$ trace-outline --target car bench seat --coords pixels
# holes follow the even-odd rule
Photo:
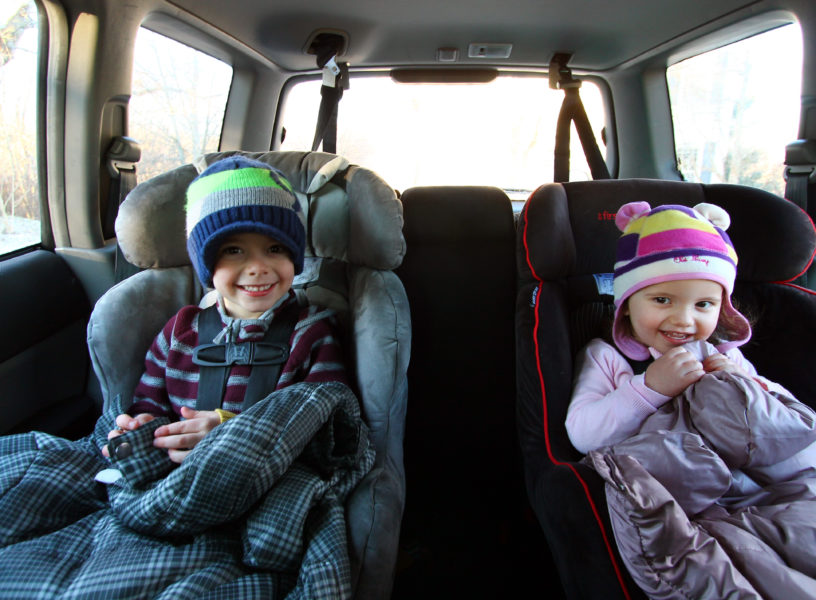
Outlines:
[[[407,251],[397,273],[405,287],[411,308],[413,331],[405,446],[407,493],[400,566],[394,598],[445,597],[510,597],[529,588],[527,579],[539,577],[547,560],[539,556],[546,551],[526,503],[514,425],[515,370],[513,320],[516,285],[514,213],[508,196],[499,188],[468,186],[411,187],[402,193]]]
[[[593,337],[600,337],[605,319],[612,319],[612,296],[600,293],[594,275],[613,272],[616,243],[620,235],[613,218],[620,205],[634,201],[692,206],[702,201],[719,205],[729,212],[732,222],[728,232],[739,257],[737,280],[733,297],[744,314],[756,317],[753,338],[741,349],[761,374],[786,386],[800,400],[816,408],[816,378],[805,365],[816,365],[816,295],[790,283],[805,271],[813,258],[816,238],[812,221],[796,205],[758,189],[734,185],[713,185],[647,180],[617,180],[544,185],[531,195],[520,216],[517,240],[519,284],[516,306],[517,422],[528,495],[555,558],[566,595],[570,598],[644,598],[621,562],[609,522],[602,479],[592,470],[580,462],[581,454],[571,446],[564,425],[571,394],[574,354]]]
[[[406,372],[410,348],[410,316],[404,288],[392,270],[400,264],[406,248],[402,232],[402,207],[393,190],[373,172],[350,164],[343,158],[323,153],[273,152],[265,153],[240,153],[278,167],[292,184],[307,216],[306,264],[293,287],[312,301],[337,310],[348,366],[376,452],[375,466],[347,500],[347,519],[356,598],[387,598],[391,592],[405,492],[402,449],[407,392]],[[186,186],[209,164],[236,152],[206,155],[195,165],[185,165],[138,185],[123,202],[116,222],[117,238],[128,261],[144,270],[112,287],[95,305],[88,327],[88,344],[106,405],[124,398],[125,409],[143,370],[145,353],[157,332],[182,305],[200,303],[204,294],[187,256],[184,209]]]

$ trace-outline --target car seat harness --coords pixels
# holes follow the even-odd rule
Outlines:
[[[202,343],[193,350],[193,362],[200,367],[200,374],[196,410],[214,410],[221,407],[230,371],[234,365],[248,365],[252,367],[241,411],[244,411],[276,389],[283,366],[289,358],[289,341],[299,316],[300,306],[294,305],[288,307],[271,321],[262,341],[249,341],[238,343]],[[224,327],[216,305],[203,309],[199,316],[199,340],[212,340]]]

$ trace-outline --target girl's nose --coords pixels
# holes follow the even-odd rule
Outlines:
[[[692,308],[683,306],[678,306],[672,314],[672,320],[674,324],[686,326],[693,324],[692,313]]]

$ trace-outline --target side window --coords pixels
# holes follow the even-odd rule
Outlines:
[[[129,135],[141,144],[142,158],[138,166],[139,180],[143,181],[161,173],[190,162],[201,154],[218,150],[225,108],[232,77],[232,68],[220,60],[142,27],[138,34],[135,48],[132,93],[129,112]]]
[[[38,30],[38,11],[33,1],[10,0],[0,4],[0,255],[33,245],[39,244],[41,240],[36,131],[37,108]]]
[[[667,72],[678,165],[684,179],[706,183],[734,183],[763,188],[780,196],[784,193],[783,168],[785,145],[797,138],[799,116],[802,63],[802,38],[798,25],[791,24],[686,60],[669,67]]]

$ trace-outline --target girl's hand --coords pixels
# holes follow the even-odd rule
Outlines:
[[[741,375],[750,379],[751,375],[725,355],[723,354],[712,354],[703,361],[703,367],[706,373],[721,371]]]
[[[706,372],[701,362],[691,353],[681,347],[677,347],[670,350],[655,360],[647,369],[645,373],[645,384],[651,389],[666,396],[673,397],[683,392],[687,387],[701,378]]]
[[[189,454],[192,449],[213,429],[220,423],[220,417],[216,411],[197,411],[183,406],[181,410],[183,420],[158,427],[154,433],[154,447],[167,449],[169,456],[172,461],[180,464]]]
[[[127,431],[131,431],[136,429],[141,425],[145,424],[153,420],[154,416],[150,414],[143,413],[132,417],[127,414],[121,414],[116,417],[115,422],[117,428],[110,431],[107,435],[107,439],[112,439],[121,435]],[[107,444],[102,447],[101,453],[106,457],[110,457]]]

